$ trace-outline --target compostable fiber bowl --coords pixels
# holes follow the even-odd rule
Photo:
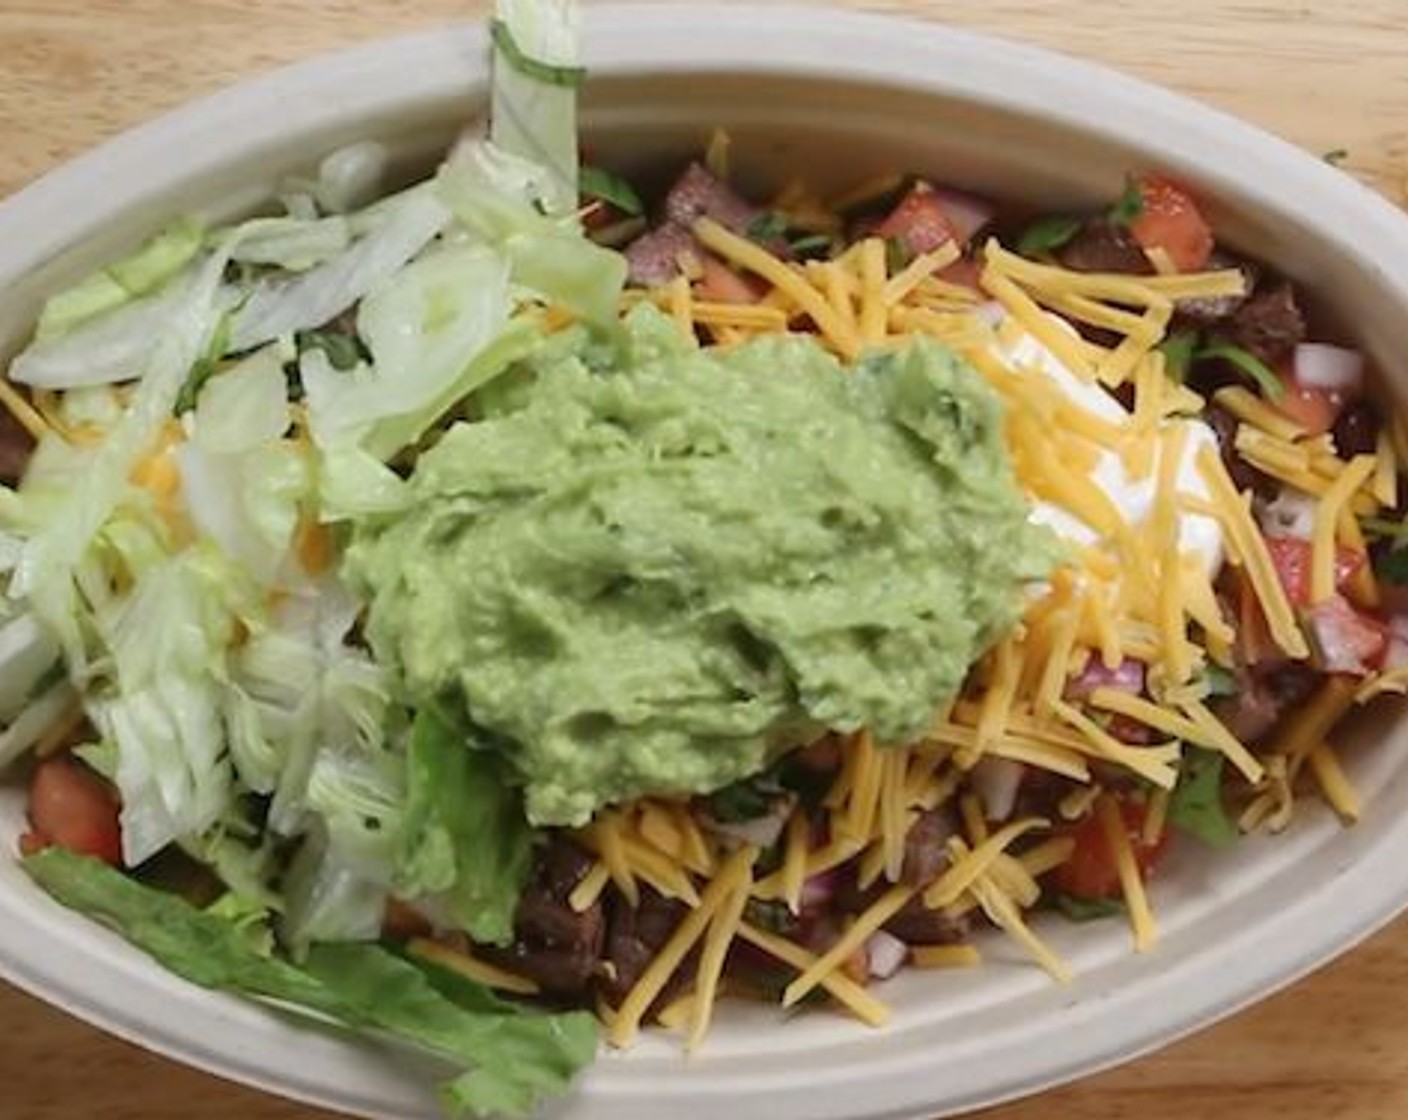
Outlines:
[[[715,125],[729,129],[742,173],[763,187],[799,172],[821,188],[845,186],[876,170],[912,170],[980,192],[1057,206],[1107,200],[1129,168],[1164,168],[1195,187],[1224,240],[1275,265],[1316,294],[1319,308],[1371,355],[1393,395],[1407,389],[1408,219],[1349,178],[1282,142],[1192,102],[1084,63],[974,35],[891,20],[796,8],[642,6],[589,9],[584,124],[597,162],[649,177],[695,153]],[[971,973],[905,973],[880,989],[896,1011],[890,1028],[874,1033],[839,1015],[817,1013],[788,1020],[757,1006],[725,1008],[704,1053],[685,1061],[672,1040],[651,1038],[627,1055],[606,1054],[553,1114],[576,1120],[767,1116],[770,1120],[936,1116],[1027,1093],[1139,1054],[1270,993],[1363,938],[1408,904],[1408,768],[1401,764],[1408,732],[1391,707],[1369,711],[1343,745],[1367,809],[1362,824],[1345,830],[1326,811],[1308,808],[1288,834],[1212,855],[1185,844],[1153,891],[1163,936],[1156,953],[1135,957],[1122,924],[1042,927],[1079,976],[1071,987],[1056,986],[996,937],[983,946],[988,965]],[[0,356],[19,348],[45,295],[147,236],[180,212],[227,218],[266,203],[279,180],[353,138],[380,138],[393,148],[406,172],[427,171],[460,128],[485,106],[488,49],[482,28],[443,30],[314,60],[207,99],[115,140],[0,205]],[[19,985],[115,1033],[193,1065],[286,1095],[364,1116],[434,1117],[433,1067],[388,1048],[316,1028],[180,982],[104,931],[48,901],[10,861],[0,861],[0,972]],[[13,851],[24,824],[21,791],[0,795],[0,847]]]

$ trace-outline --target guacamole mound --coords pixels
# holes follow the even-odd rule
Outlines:
[[[960,685],[969,666],[1019,615],[1024,584],[1047,575],[1054,553],[1045,531],[1032,526],[1003,448],[1000,403],[978,376],[949,350],[924,338],[846,368],[806,336],[765,337],[729,351],[696,348],[660,312],[640,307],[612,346],[572,331],[545,342],[537,356],[495,388],[479,419],[455,424],[421,457],[409,482],[414,501],[403,515],[358,526],[347,557],[347,574],[370,598],[366,632],[377,658],[400,674],[409,698],[454,713],[509,759],[524,784],[527,814],[535,825],[580,825],[603,806],[642,795],[707,792],[760,771],[781,751],[825,730],[870,729],[882,743],[919,736]]]

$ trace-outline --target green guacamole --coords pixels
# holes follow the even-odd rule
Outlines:
[[[572,332],[556,337],[494,393],[479,419],[454,425],[417,461],[408,513],[357,527],[346,570],[370,598],[367,635],[378,658],[399,673],[410,700],[452,712],[509,759],[524,785],[528,818],[539,825],[579,825],[601,806],[646,794],[706,792],[760,771],[779,753],[824,729],[869,729],[884,743],[921,735],[978,655],[1018,618],[1024,585],[1047,574],[1054,553],[1046,533],[1031,526],[1002,445],[1000,404],[978,376],[946,348],[923,338],[845,368],[809,337],[767,337],[729,351],[696,348],[659,312],[643,307],[628,318],[623,339],[609,346]]]

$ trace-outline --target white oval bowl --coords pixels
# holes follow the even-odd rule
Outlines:
[[[827,187],[882,169],[916,170],[971,189],[1058,205],[1108,198],[1129,168],[1164,167],[1206,197],[1221,237],[1301,281],[1374,359],[1394,395],[1407,388],[1408,220],[1379,197],[1290,145],[1193,102],[1085,63],[976,35],[888,19],[803,9],[640,5],[589,10],[586,125],[602,162],[649,172],[693,153],[715,124],[729,128],[746,174],[774,184],[792,169]],[[842,1016],[816,1013],[787,1021],[765,1007],[726,1007],[703,1055],[685,1061],[670,1038],[650,1038],[628,1055],[606,1053],[551,1115],[583,1120],[769,1116],[770,1120],[937,1116],[1036,1091],[1149,1050],[1272,992],[1368,935],[1408,904],[1408,773],[1399,761],[1408,739],[1404,720],[1380,708],[1359,724],[1347,755],[1367,808],[1363,824],[1343,830],[1326,810],[1309,808],[1287,835],[1211,855],[1185,843],[1153,892],[1164,937],[1154,955],[1135,957],[1120,922],[1078,928],[1054,920],[1042,931],[1078,972],[1076,984],[1058,988],[995,937],[984,945],[989,964],[970,973],[905,973],[880,988],[896,1012],[888,1030],[870,1033]],[[266,201],[278,180],[353,138],[378,137],[423,170],[485,98],[487,44],[482,29],[471,27],[394,40],[301,64],[204,100],[112,141],[0,205],[0,357],[20,346],[43,296],[185,212],[225,218]],[[101,929],[48,901],[9,860],[0,860],[0,972],[18,985],[114,1033],[192,1065],[281,1094],[367,1117],[435,1117],[433,1064],[186,985]],[[24,826],[21,791],[0,793],[0,847],[12,851]]]

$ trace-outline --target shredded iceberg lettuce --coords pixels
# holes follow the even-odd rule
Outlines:
[[[449,213],[427,188],[416,188],[384,204],[372,229],[341,252],[299,276],[262,279],[255,284],[236,313],[232,330],[232,348],[238,353],[294,333],[321,327],[344,313],[397,274],[435,239],[449,220]]]
[[[579,18],[576,4],[568,0],[498,0],[493,28],[496,51],[492,90],[491,139],[498,148],[540,165],[548,172],[536,199],[549,214],[570,214],[578,205],[578,155],[576,90],[583,77],[579,47]]]
[[[122,861],[130,868],[177,848],[213,871],[226,893],[206,910],[184,907],[110,871],[55,851],[28,862],[30,873],[63,902],[104,919],[184,976],[385,1030],[474,1068],[445,1089],[452,1113],[524,1112],[566,1084],[595,1048],[590,1017],[521,1013],[461,980],[365,944],[380,937],[389,900],[407,900],[481,942],[508,943],[536,838],[493,758],[429,713],[414,711],[357,633],[364,605],[338,575],[341,520],[399,512],[408,500],[404,466],[452,424],[477,415],[479,393],[543,344],[549,321],[564,311],[605,334],[614,329],[626,262],[586,239],[577,220],[578,13],[572,0],[501,0],[496,9],[491,137],[466,142],[427,180],[380,198],[392,157],[374,140],[342,147],[280,193],[285,212],[210,231],[186,220],[48,301],[30,345],[10,364],[10,379],[45,394],[39,404],[54,430],[40,440],[18,490],[0,489],[0,766],[87,719],[73,753],[114,785],[121,800]]]
[[[200,224],[184,219],[158,235],[133,254],[110,265],[46,302],[34,334],[39,341],[54,340],[103,315],[162,288],[194,259],[204,246],[205,233]]]

